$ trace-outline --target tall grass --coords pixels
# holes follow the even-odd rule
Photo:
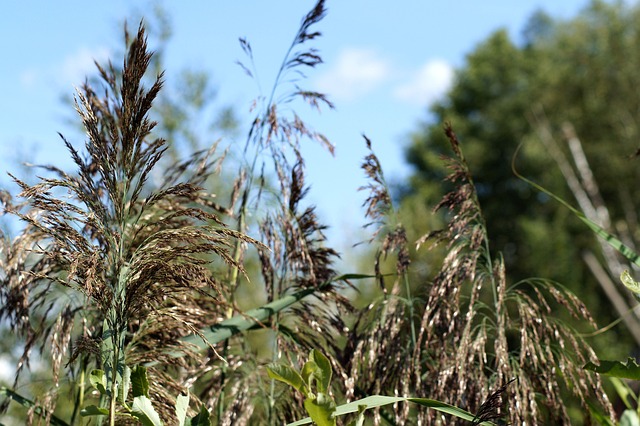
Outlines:
[[[356,310],[344,289],[362,274],[338,275],[333,263],[339,254],[328,245],[314,208],[305,204],[306,186],[300,143],[311,139],[334,151],[327,138],[304,123],[296,112],[284,107],[302,101],[315,108],[333,105],[321,94],[288,84],[292,76],[322,63],[318,52],[307,45],[321,34],[314,28],[327,13],[322,0],[302,19],[270,92],[257,104],[244,149],[244,161],[234,183],[221,182],[218,172],[226,165],[214,146],[160,170],[168,142],[154,135],[149,113],[163,82],[159,74],[147,89],[143,83],[151,58],[142,27],[130,38],[121,73],[110,66],[98,66],[102,87],[83,86],[76,96],[76,108],[88,137],[83,152],[62,138],[78,170],[71,174],[53,166],[44,166],[50,175],[31,185],[16,177],[21,203],[1,192],[5,212],[21,218],[24,225],[15,239],[2,238],[0,318],[25,343],[12,389],[2,388],[7,399],[24,405],[27,423],[81,424],[81,408],[93,404],[108,408],[108,422],[127,424],[134,419],[115,415],[126,407],[127,395],[121,394],[129,367],[147,365],[152,405],[166,424],[176,424],[175,396],[189,394],[191,416],[204,404],[216,424],[282,424],[305,416],[303,401],[268,376],[265,366],[270,363],[302,364],[312,348],[328,354],[335,376],[330,393],[347,400],[380,394],[435,398],[477,414],[474,423],[504,419],[515,424],[546,424],[569,421],[562,390],[573,392],[585,407],[592,398],[610,414],[611,407],[597,377],[586,374],[580,367],[596,357],[573,329],[552,317],[552,302],[588,323],[593,322],[580,300],[557,284],[536,279],[508,286],[501,256],[490,252],[486,228],[469,169],[452,128],[445,128],[454,153],[450,163],[452,190],[436,208],[446,211],[447,227],[421,238],[418,244],[443,243],[447,253],[433,282],[411,283],[408,235],[396,214],[380,163],[372,150],[362,166],[369,179],[366,215],[378,227],[370,244],[378,246],[371,270],[382,295],[363,310]],[[47,357],[52,369],[46,390],[30,399],[18,394],[22,373],[36,353]],[[404,407],[374,413],[375,424],[454,424],[440,413]],[[105,370],[108,390],[97,398],[88,385],[92,369]],[[205,188],[214,180],[231,187],[228,201],[219,200]],[[72,399],[69,412],[55,411],[60,399]],[[242,47],[252,62],[252,45],[241,39]],[[396,266],[387,271],[386,258],[393,258]],[[256,67],[250,64],[243,67],[252,76]]]
[[[226,227],[210,207],[212,196],[198,187],[212,172],[208,158],[213,152],[196,153],[189,163],[167,170],[163,184],[154,189],[146,184],[166,148],[166,140],[148,138],[155,124],[146,117],[162,84],[162,75],[147,90],[141,83],[151,56],[147,50],[144,31],[141,26],[129,47],[120,82],[112,67],[99,69],[104,85],[105,97],[100,99],[92,88],[85,85],[77,96],[76,107],[87,133],[86,152],[83,156],[69,142],[63,140],[78,169],[77,175],[72,175],[50,165],[45,168],[55,175],[31,186],[14,177],[30,205],[28,210],[10,209],[27,224],[22,233],[11,245],[11,257],[5,260],[6,279],[2,290],[5,303],[0,314],[9,320],[12,329],[26,336],[27,341],[21,363],[28,361],[33,344],[50,340],[53,385],[43,398],[43,408],[50,414],[54,409],[63,357],[68,358],[71,377],[84,377],[88,366],[94,363],[106,372],[110,390],[110,412],[115,413],[117,387],[125,365],[162,360],[162,350],[176,345],[190,353],[177,339],[181,336],[214,321],[206,312],[225,302],[218,297],[221,291],[205,256],[214,256],[242,270],[242,265],[233,259],[230,250],[235,239],[253,244],[258,242]],[[174,390],[178,385],[160,368],[153,371],[163,390]],[[187,368],[183,357],[164,360],[165,369],[172,365]],[[81,383],[77,399],[82,400],[84,390]],[[161,405],[166,398],[164,394],[156,396]],[[57,284],[63,293],[52,289]]]
[[[585,363],[596,358],[590,347],[572,328],[555,317],[551,308],[562,308],[588,325],[595,325],[586,308],[578,298],[558,284],[541,279],[533,279],[508,285],[503,259],[489,251],[489,238],[471,174],[454,131],[448,124],[445,129],[454,156],[446,159],[451,171],[448,179],[452,189],[434,209],[444,211],[447,222],[445,229],[433,231],[417,240],[417,247],[445,245],[446,253],[439,271],[431,283],[425,283],[415,295],[402,291],[401,280],[395,281],[389,291],[360,314],[347,343],[347,353],[352,353],[349,378],[358,386],[352,391],[370,395],[382,390],[387,394],[416,394],[459,406],[471,412],[480,413],[478,421],[503,419],[513,424],[563,424],[571,421],[565,404],[566,392],[574,393],[588,418],[589,403],[594,400],[612,417],[612,408],[599,380],[581,369]],[[401,277],[407,265],[405,231],[393,218],[393,208],[377,160],[373,155],[365,164],[365,171],[374,179],[369,200],[369,213],[382,224],[381,253],[395,251],[397,255],[397,276]],[[396,424],[421,421],[425,424],[464,424],[462,420],[445,419],[435,411],[412,412],[406,407],[394,412]],[[418,335],[413,341],[412,326]]]

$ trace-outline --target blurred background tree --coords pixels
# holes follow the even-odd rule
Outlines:
[[[511,281],[537,276],[553,279],[568,287],[586,302],[601,327],[620,317],[612,305],[625,313],[635,303],[619,283],[618,274],[625,263],[603,250],[587,229],[567,210],[514,175],[511,164],[517,149],[523,144],[515,163],[519,172],[576,205],[574,196],[587,196],[594,211],[585,211],[633,247],[638,239],[636,206],[640,205],[640,193],[634,190],[640,176],[636,156],[639,145],[640,81],[640,6],[619,2],[611,4],[596,0],[574,19],[558,21],[542,12],[534,14],[516,42],[503,30],[497,30],[468,54],[465,65],[457,71],[454,85],[445,98],[430,108],[434,118],[422,124],[414,131],[405,156],[414,170],[409,182],[402,186],[401,197],[406,221],[415,239],[429,231],[435,219],[421,220],[443,194],[442,179],[446,174],[439,156],[448,151],[442,124],[450,121],[461,141],[477,186],[480,202],[487,220],[492,249],[503,252]],[[601,358],[622,358],[635,352],[639,342],[639,324],[635,314],[627,314],[624,326],[597,337],[594,342]],[[428,277],[431,254],[423,250],[417,253],[421,265],[416,270]],[[567,185],[572,176],[561,173],[560,165],[573,171],[576,186]],[[579,161],[580,147],[585,152],[589,167]]]

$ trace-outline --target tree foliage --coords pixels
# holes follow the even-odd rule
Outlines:
[[[442,130],[442,122],[451,122],[464,146],[486,219],[492,247],[504,253],[506,266],[513,282],[529,276],[543,276],[565,283],[587,302],[599,322],[605,324],[614,318],[611,307],[583,259],[585,252],[601,253],[597,243],[571,215],[554,201],[515,176],[511,164],[521,143],[522,149],[515,160],[518,171],[567,200],[573,197],[557,164],[559,157],[573,157],[565,141],[574,136],[580,140],[599,190],[598,207],[607,209],[611,218],[609,229],[627,242],[637,241],[637,217],[634,206],[640,205],[640,193],[634,190],[640,171],[633,159],[639,146],[640,100],[638,67],[640,63],[640,6],[594,1],[576,17],[566,21],[553,19],[541,11],[533,15],[517,42],[504,30],[496,31],[469,53],[465,64],[457,73],[455,83],[446,98],[430,108],[434,117],[415,131],[406,157],[415,170],[403,198],[404,208],[418,212],[426,205],[433,205],[440,195],[440,185],[445,172],[439,160],[446,143]],[[413,220],[416,236],[424,232],[424,226]],[[544,139],[558,147],[557,153],[542,143]],[[608,271],[613,281],[618,281],[616,271]],[[619,333],[628,340],[628,331]]]

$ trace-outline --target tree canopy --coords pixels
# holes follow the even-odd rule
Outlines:
[[[640,102],[640,49],[640,6],[594,1],[576,17],[567,21],[554,19],[542,12],[533,15],[517,39],[501,28],[469,52],[463,67],[458,70],[454,85],[445,98],[431,107],[432,117],[414,132],[405,156],[415,170],[403,194],[403,206],[414,213],[434,204],[442,194],[442,180],[447,173],[439,157],[448,150],[442,125],[449,121],[458,135],[473,175],[487,224],[492,249],[502,252],[512,282],[532,276],[550,278],[565,284],[588,303],[600,325],[605,325],[616,317],[585,260],[591,252],[601,259],[606,258],[595,239],[566,209],[516,176],[512,168],[512,159],[520,173],[568,200],[574,200],[575,190],[569,186],[560,166],[571,165],[580,187],[589,195],[595,210],[608,212],[610,222],[602,224],[631,244],[637,241],[637,217],[635,207],[640,205],[640,193],[634,190],[640,176],[637,161]],[[582,142],[572,147],[583,148],[589,167],[581,163],[568,144],[569,140]],[[416,237],[431,230],[418,219],[411,219],[411,226]],[[607,264],[609,280],[619,282],[616,272]],[[580,173],[590,171],[594,174],[591,180]],[[629,336],[627,330],[621,329],[619,334]]]

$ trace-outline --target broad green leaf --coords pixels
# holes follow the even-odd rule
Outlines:
[[[305,397],[308,396],[308,390],[301,376],[297,371],[290,367],[285,365],[277,364],[272,364],[267,367],[267,372],[270,378],[276,380],[280,381],[287,384],[291,386],[303,394]]]
[[[315,425],[320,426],[336,426],[336,419],[332,416],[336,408],[331,398],[327,395],[319,392],[316,398],[306,398],[304,402],[304,407]]]
[[[98,407],[94,405],[91,405],[84,408],[80,411],[81,416],[85,417],[90,416],[96,416],[109,415],[109,410],[106,408]]]
[[[104,371],[99,369],[95,369],[91,371],[89,376],[90,384],[102,394],[104,395],[108,393],[106,388],[107,384],[107,379]]]
[[[634,410],[627,409],[623,413],[620,419],[620,421],[619,426],[640,426],[640,418],[638,417],[638,413]]]
[[[176,418],[177,416],[179,426],[185,426],[185,423],[187,412],[189,405],[189,394],[185,395],[179,395],[176,399]]]
[[[163,424],[159,416],[153,407],[150,399],[146,396],[138,396],[134,398],[132,406],[132,410],[131,414],[135,417],[139,419],[141,423],[145,426],[162,426]]]
[[[374,408],[405,401],[411,402],[449,414],[468,421],[473,421],[474,415],[466,411],[451,405],[434,400],[422,398],[392,397],[387,396],[375,395],[345,404],[338,406],[334,414],[335,417],[350,413],[358,412],[359,406],[365,405],[367,409]],[[286,426],[298,426],[312,423],[311,418],[306,418],[289,424]],[[480,425],[495,425],[491,422],[484,422]]]
[[[132,393],[134,398],[141,396],[149,397],[149,386],[146,371],[147,371],[146,367],[139,365],[132,370],[131,375]]]
[[[618,361],[611,361],[599,360],[600,365],[596,365],[591,362],[587,363],[583,368],[601,374],[609,376],[634,380],[640,380],[640,367],[633,358],[629,358],[626,365]]]
[[[124,404],[126,403],[126,399],[128,395],[131,383],[131,369],[125,365],[124,368],[122,380],[122,383],[119,389],[118,395],[120,403]]]
[[[633,279],[629,271],[625,270],[621,273],[620,278],[623,284],[634,293],[637,295],[640,295],[640,283],[639,283]]]
[[[320,377],[319,378],[319,386],[318,392],[326,393],[329,388],[330,383],[332,374],[332,370],[331,365],[329,359],[325,355],[318,351],[312,348],[309,359],[315,362],[319,370]]]
[[[206,407],[202,405],[199,413],[195,416],[189,420],[185,426],[211,426],[210,415]]]
[[[320,380],[321,371],[317,365],[313,360],[308,360],[303,366],[301,373],[302,379],[308,388],[310,392],[314,393],[313,383],[313,379]]]
[[[42,407],[38,406],[32,401],[24,397],[17,393],[12,390],[5,387],[0,387],[0,396],[4,396],[16,402],[26,408],[33,408],[34,413],[43,418],[46,414]],[[50,425],[57,426],[70,426],[66,422],[54,415],[51,415],[50,421]]]

